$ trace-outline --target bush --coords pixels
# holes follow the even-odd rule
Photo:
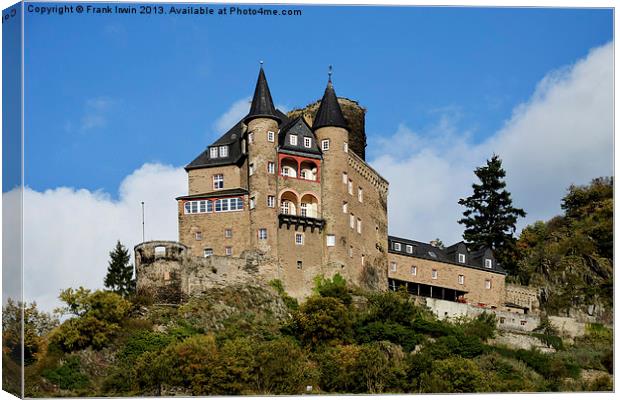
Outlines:
[[[462,325],[463,332],[467,335],[474,336],[478,338],[483,341],[494,337],[497,329],[496,326],[497,320],[495,314],[491,313],[484,312],[472,320],[467,322]]]
[[[475,393],[489,391],[490,389],[487,380],[487,376],[483,373],[475,362],[458,357],[454,357],[443,360],[437,360],[432,362],[432,369],[430,373],[423,374],[421,378],[421,387],[423,392],[430,393]]]
[[[285,290],[282,281],[278,279],[274,279],[269,282],[270,286],[272,286],[280,296],[285,304],[289,310],[297,310],[299,307],[297,300],[289,295]]]
[[[330,297],[338,299],[345,305],[350,305],[352,301],[352,298],[348,290],[345,279],[340,274],[336,273],[331,280],[320,276],[315,277],[315,292],[322,297]]]
[[[42,375],[53,383],[59,386],[60,389],[70,390],[81,389],[87,387],[89,383],[88,377],[81,372],[80,359],[76,356],[71,356],[64,361],[60,366],[54,369],[44,371]]]
[[[405,351],[412,351],[421,340],[421,335],[416,334],[412,328],[391,322],[385,322],[375,321],[365,325],[358,325],[355,330],[356,340],[361,343],[368,343],[378,341],[387,341],[401,345]]]
[[[307,300],[293,316],[292,329],[296,337],[300,339],[302,343],[312,346],[327,344],[334,344],[344,342],[350,339],[352,323],[347,308],[337,299],[330,297],[312,297]]]

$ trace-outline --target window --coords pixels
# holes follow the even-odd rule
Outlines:
[[[416,266],[412,266],[411,269],[411,274],[412,276],[416,276],[417,274],[417,268]]]
[[[203,256],[205,257],[209,257],[213,255],[213,249],[211,248],[205,248],[203,252]]]
[[[433,280],[434,279],[437,279],[438,277],[438,272],[435,268],[434,270],[433,268],[431,276]]]
[[[248,135],[248,141],[250,144],[254,142],[254,136],[253,132],[250,132]]]
[[[411,245],[406,245],[406,252],[410,254],[412,254],[413,250],[413,246]]]
[[[397,270],[397,263],[395,262],[391,262],[390,264],[390,268],[391,272],[396,272]]]
[[[301,269],[303,268],[303,264],[301,260],[298,260],[297,263],[297,269]]]
[[[215,212],[220,212],[237,211],[243,209],[243,202],[242,198],[225,198],[223,199],[219,199],[215,201]]]
[[[290,145],[294,145],[295,147],[297,144],[297,135],[290,135],[289,137],[289,141]]]
[[[342,209],[343,213],[348,213],[348,204],[347,202],[343,202],[342,207]]]
[[[347,153],[348,153],[348,143],[345,142],[343,145],[344,152]]]
[[[349,179],[348,184],[348,192],[351,196],[353,193],[353,184],[352,180]]]
[[[219,149],[219,156],[222,157],[227,157],[228,155],[228,146],[220,146]]]
[[[241,142],[242,153],[245,154],[246,154],[247,150],[246,144],[246,140],[244,138]]]
[[[268,173],[271,174],[275,174],[275,163],[270,161],[267,165]]]
[[[365,262],[365,256],[366,255],[362,254],[361,259],[361,265],[364,266]]]
[[[459,263],[465,263],[466,257],[465,259],[465,254],[459,253],[458,255],[458,259]]]
[[[486,281],[485,279],[485,288],[487,289],[491,289],[491,280],[487,279]]]
[[[216,147],[211,147],[210,150],[210,158],[217,158],[218,156],[218,148]]]
[[[251,197],[250,200],[250,209],[254,209],[255,207],[255,197]]]
[[[252,163],[250,163],[249,168],[249,174],[250,176],[254,174],[254,164]]]
[[[329,150],[329,148],[330,144],[329,139],[324,139],[326,140],[322,140],[321,145],[322,150],[325,151]]]
[[[343,172],[342,174],[342,178],[343,184],[347,184],[348,182],[348,176],[346,172]]]
[[[265,228],[260,228],[258,231],[258,239],[261,240],[266,240],[267,238],[267,229]]]
[[[492,260],[490,259],[485,259],[485,267],[488,268],[492,268]]]
[[[357,233],[361,234],[362,226],[362,221],[359,217],[357,220]]]
[[[267,206],[270,208],[274,208],[275,206],[275,196],[267,196]]]
[[[334,247],[336,243],[335,236],[336,235],[330,234],[329,233],[326,237],[326,245],[329,247]]]
[[[393,245],[394,250],[397,251],[401,251],[401,244],[397,242],[394,242]]]
[[[461,285],[465,284],[464,283],[464,277],[465,279],[464,275],[459,275],[458,278],[458,283]]]
[[[285,200],[282,200],[281,203],[281,213],[284,214],[290,214],[290,206],[289,201]]]
[[[199,232],[195,232],[195,240],[199,241],[202,240],[202,232],[198,231]]]
[[[154,248],[154,255],[157,257],[164,257],[166,254],[166,250],[165,246],[158,246]]]
[[[355,218],[354,214],[350,214],[350,227],[351,229],[355,229]]]
[[[363,189],[360,187],[358,187],[358,200],[359,202],[363,202]]]
[[[199,212],[201,213],[205,213],[206,211],[206,201],[202,200],[203,201],[199,201]]]
[[[223,174],[217,174],[213,176],[213,188],[216,189],[223,189],[224,187],[224,179]]]
[[[232,238],[233,234],[233,232],[231,228],[226,228],[224,233],[226,238]]]
[[[267,133],[267,137],[269,142],[274,142],[275,133],[272,131],[268,131]]]
[[[308,207],[308,205],[309,204],[301,202],[303,203],[300,203],[300,215],[304,217],[308,216],[307,215]]]
[[[232,254],[232,247],[228,246],[226,247],[225,248],[225,253],[227,256],[231,256]]]
[[[350,246],[349,249],[349,257],[351,257],[352,259],[353,255],[353,246]]]
[[[295,244],[298,245],[303,245],[304,243],[304,238],[302,233],[295,233]]]
[[[304,147],[309,148],[311,147],[312,143],[312,141],[310,137],[304,137]]]
[[[282,167],[282,176],[284,176],[286,177],[291,175],[291,168],[287,166],[283,166],[285,167]]]
[[[185,214],[191,214],[200,213],[213,212],[213,204],[211,200],[201,200],[199,201],[191,201],[185,202],[184,206],[184,210]]]

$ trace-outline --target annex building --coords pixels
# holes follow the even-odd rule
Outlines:
[[[388,182],[365,161],[366,134],[364,128],[365,110],[352,100],[337,97],[330,75],[321,100],[304,108],[285,113],[275,108],[264,71],[261,65],[249,113],[218,139],[203,150],[185,167],[188,177],[188,194],[177,197],[179,242],[147,242],[136,246],[136,264],[139,290],[164,298],[195,295],[211,286],[256,279],[268,282],[278,278],[290,295],[299,298],[308,296],[314,286],[315,277],[321,275],[328,277],[338,273],[355,286],[376,290],[397,289],[402,286],[415,295],[495,308],[506,308],[505,272],[497,264],[490,249],[470,250],[461,242],[444,249],[422,242],[388,236]],[[532,307],[511,303],[512,307],[525,311]]]

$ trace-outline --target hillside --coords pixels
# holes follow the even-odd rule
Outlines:
[[[318,280],[314,295],[299,305],[284,292],[277,281],[271,287],[241,286],[216,289],[179,307],[154,305],[137,298],[128,301],[111,292],[65,291],[62,296],[74,318],[39,332],[28,330],[28,341],[33,344],[26,366],[26,395],[34,397],[73,396],[110,396],[338,393],[402,393],[611,390],[611,332],[604,327],[591,325],[587,335],[571,344],[563,342],[550,331],[534,334],[556,347],[539,350],[515,349],[498,344],[494,316],[485,314],[474,320],[439,321],[426,309],[415,304],[412,298],[402,293],[367,293],[349,289],[342,278],[337,276],[332,280]],[[14,362],[10,348],[4,346],[5,388]],[[36,325],[42,315],[32,315],[26,326]]]

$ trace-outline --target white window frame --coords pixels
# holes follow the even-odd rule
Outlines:
[[[302,202],[300,204],[300,216],[305,217],[307,217],[308,211],[308,203]]]
[[[342,178],[343,184],[347,184],[348,182],[348,176],[347,172],[343,172],[342,174]]]
[[[254,163],[250,163],[249,166],[249,174],[251,177],[254,173],[255,168],[254,167]]]
[[[397,251],[401,251],[401,243],[397,242],[394,242],[393,245],[394,250]]]
[[[281,200],[280,209],[281,214],[290,215],[290,205],[288,200]]]
[[[298,245],[304,245],[304,237],[303,233],[295,232],[295,244]]]
[[[233,232],[232,228],[225,228],[224,233],[225,238],[232,238],[233,236]]]
[[[350,178],[348,181],[348,193],[351,195],[353,195],[353,182]]]
[[[219,157],[222,158],[228,157],[228,146],[226,145],[224,146],[219,146]]]
[[[362,220],[359,218],[357,218],[357,233],[360,234],[361,234],[362,230]]]
[[[485,267],[490,269],[491,267],[492,269],[492,260],[490,259],[485,259]]]
[[[466,262],[466,258],[465,254],[461,253],[458,254],[458,259],[459,263],[464,263]]]
[[[431,274],[431,278],[435,280],[438,279],[438,270],[434,269],[432,269]]]
[[[275,174],[275,162],[271,161],[269,161],[267,165],[267,170],[269,174]]]
[[[390,264],[390,271],[392,272],[396,272],[397,270],[397,263],[393,261]]]
[[[348,202],[344,201],[343,200],[342,210],[344,214],[348,213]]]
[[[355,218],[354,214],[351,213],[350,216],[350,227],[351,229],[355,229]]]
[[[465,276],[463,275],[458,275],[458,282],[460,285],[464,285]]]
[[[255,209],[256,204],[255,197],[251,197],[250,199],[250,203],[249,206],[251,210],[254,209]]]
[[[343,145],[343,149],[345,153],[348,153],[348,144],[346,141]]]
[[[251,144],[254,142],[254,133],[252,132],[251,131],[248,135],[248,143]]]
[[[226,246],[225,248],[225,252],[226,256],[232,256],[233,252],[233,250],[231,246]]]
[[[490,279],[486,279],[485,282],[485,289],[491,289],[492,287],[492,283]]]
[[[334,247],[336,244],[336,238],[334,234],[327,234],[326,237],[326,246],[329,247]]]
[[[214,190],[223,189],[224,187],[224,175],[222,174],[216,174],[212,176],[213,184],[213,188]]]
[[[261,240],[267,240],[268,237],[267,230],[266,228],[259,228],[258,231],[258,239]]]
[[[201,231],[197,231],[196,233],[195,231],[195,240],[198,241],[202,240],[203,236],[202,238],[202,233]]]
[[[413,246],[411,245],[406,245],[406,253],[411,254],[413,253]]]
[[[267,134],[267,138],[269,142],[274,142],[275,140],[275,132],[271,131],[268,131]]]
[[[211,147],[210,150],[210,158],[218,158],[218,147]]]
[[[297,141],[297,135],[292,135],[292,133],[289,137],[289,141],[290,145],[296,146],[298,142]]]
[[[417,266],[412,266],[411,269],[411,274],[412,276],[416,276],[417,274]]]
[[[321,141],[321,147],[322,151],[328,151],[330,147],[330,143],[329,139],[325,139]]]
[[[205,258],[209,257],[213,255],[213,249],[211,248],[204,248],[203,253],[203,257]]]
[[[360,187],[358,187],[358,200],[360,203],[363,202],[363,189]]]
[[[353,246],[350,246],[349,249],[349,257],[352,258],[353,256]]]
[[[309,137],[304,137],[304,147],[309,148],[312,146],[312,139]]]
[[[268,195],[267,198],[267,206],[270,208],[275,208],[275,196],[271,195]]]

